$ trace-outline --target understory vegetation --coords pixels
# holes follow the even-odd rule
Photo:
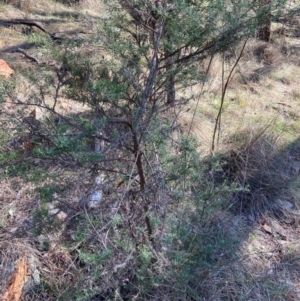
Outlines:
[[[177,300],[222,301],[237,300],[299,300],[300,267],[299,244],[300,147],[299,136],[300,67],[299,58],[300,8],[298,1],[190,1],[140,0],[22,1],[0,0],[0,58],[5,60],[15,72],[9,77],[0,77],[0,269],[0,297],[7,301],[24,300]]]

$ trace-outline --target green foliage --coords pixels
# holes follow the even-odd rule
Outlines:
[[[43,205],[40,209],[35,210],[35,211],[33,214],[34,225],[35,225],[33,232],[37,236],[41,235],[43,233],[47,233],[49,229],[49,227],[51,227],[53,223],[49,218],[49,212],[46,206]]]
[[[28,38],[30,42],[34,43],[36,46],[41,47],[48,46],[51,42],[50,38],[46,36],[43,36],[39,34],[33,33],[31,33]]]
[[[35,191],[36,191],[41,201],[46,202],[51,202],[53,199],[53,195],[59,191],[60,190],[59,186],[55,185],[46,184],[42,186],[37,188]]]
[[[0,164],[4,164],[9,163],[17,159],[18,157],[19,159],[20,153],[17,151],[12,151],[8,153],[1,153],[0,156]],[[9,173],[9,169],[8,168],[5,172],[6,174]]]
[[[16,164],[12,164],[11,161],[8,160],[4,163],[9,163],[9,165],[6,165],[4,169],[4,174],[7,176],[13,177],[16,176],[20,176],[21,178],[28,179],[28,171],[31,170],[31,166],[30,163],[26,162],[19,162]]]
[[[101,265],[105,265],[107,260],[113,255],[113,254],[112,250],[111,250],[107,249],[109,250],[104,250],[101,252],[94,252],[94,250],[89,251],[91,252],[86,251],[78,250],[78,255],[80,260],[85,264],[87,264],[93,267],[94,266]],[[96,272],[95,275],[98,276]],[[95,273],[96,271],[96,270],[94,271]]]

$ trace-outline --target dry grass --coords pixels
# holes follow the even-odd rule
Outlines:
[[[242,58],[229,85],[225,99],[220,132],[218,142],[218,151],[222,157],[224,177],[237,182],[248,189],[248,192],[237,193],[235,201],[235,210],[260,216],[266,212],[279,215],[285,211],[280,201],[289,201],[298,207],[298,198],[289,187],[298,186],[299,156],[298,133],[300,124],[298,120],[300,112],[299,105],[300,78],[296,75],[300,72],[300,65],[295,63],[299,53],[295,52],[295,39],[284,39],[284,41],[277,41],[271,44],[253,41],[249,41]],[[204,92],[200,99],[193,125],[189,124],[194,112],[193,108],[187,113],[181,114],[181,125],[184,131],[188,131],[190,126],[202,146],[205,153],[210,153],[212,134],[221,99],[222,58],[216,57],[213,62],[209,75],[210,79],[204,88]],[[228,53],[225,64],[225,78],[233,64],[238,52]],[[199,92],[202,88],[195,88],[194,92]]]
[[[279,136],[271,136],[264,133],[267,129],[263,129],[258,132],[242,132],[231,137],[231,145],[235,143],[235,148],[227,153],[224,157],[223,169],[227,178],[239,183],[241,186],[246,188],[246,192],[241,192],[235,195],[235,205],[231,208],[241,212],[247,212],[257,216],[261,216],[266,212],[274,215],[278,217],[288,215],[292,212],[287,213],[281,201],[287,201],[292,203],[298,208],[298,199],[294,197],[293,193],[290,193],[289,186],[293,183],[299,182],[299,154],[300,150],[298,141],[283,147]]]
[[[295,47],[299,41],[287,38],[284,44],[278,43],[267,44],[262,42],[249,41],[239,64],[235,71],[235,75],[229,84],[229,88],[226,95],[224,111],[222,115],[222,139],[239,129],[244,127],[248,128],[259,122],[258,127],[273,121],[274,128],[286,126],[286,133],[289,127],[297,124],[299,113],[299,108],[298,104],[299,96],[299,64],[296,62],[300,51],[297,52]],[[204,122],[214,122],[220,102],[222,69],[222,59],[216,56],[209,73],[209,81],[205,84],[204,93],[200,98],[200,102],[196,116]],[[225,78],[231,68],[238,54],[238,50],[228,54],[225,64]],[[192,93],[199,93],[202,87],[195,87]],[[220,143],[220,149],[222,149],[222,143]]]

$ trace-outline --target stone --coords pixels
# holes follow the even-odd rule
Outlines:
[[[90,208],[94,208],[98,207],[98,206],[100,203],[102,199],[102,191],[100,190],[96,190],[98,191],[94,191],[90,196],[89,202],[88,203],[88,207]]]
[[[57,204],[48,203],[47,205],[49,212],[50,216],[54,216],[60,220],[61,221],[62,221],[66,220],[67,216],[67,214],[60,209]]]

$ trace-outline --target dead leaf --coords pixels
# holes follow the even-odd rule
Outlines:
[[[264,224],[263,226],[263,230],[264,229],[266,233],[271,234],[272,234],[272,230],[271,227],[267,226],[269,225]]]
[[[8,78],[10,76],[14,73],[13,69],[11,69],[7,63],[2,59],[0,59],[0,76],[3,76]]]
[[[22,290],[25,284],[28,280],[29,276],[27,272],[27,256],[24,256],[19,263],[13,276],[12,281],[8,288],[4,294],[3,299],[3,301],[19,301],[20,298],[22,293]]]

